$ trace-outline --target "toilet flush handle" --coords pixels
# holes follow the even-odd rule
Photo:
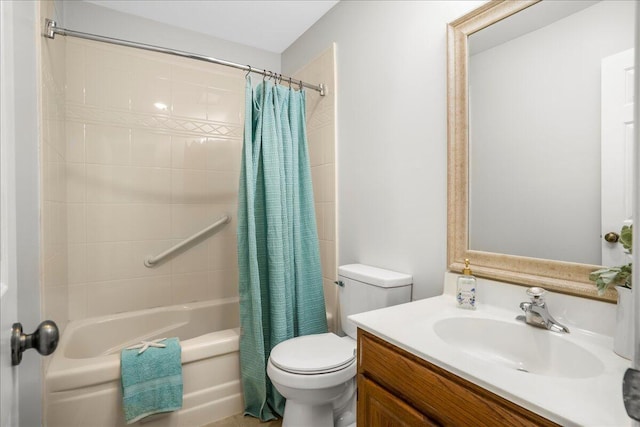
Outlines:
[[[339,280],[338,281],[334,281],[334,285],[335,284],[339,286],[342,287],[346,286],[343,284],[345,283]]]

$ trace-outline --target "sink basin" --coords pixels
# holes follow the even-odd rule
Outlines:
[[[485,318],[453,317],[437,321],[433,326],[435,334],[448,344],[477,358],[494,363],[506,368],[539,375],[568,378],[586,378],[600,375],[604,369],[603,363],[587,349],[570,341],[570,337],[527,325]]]

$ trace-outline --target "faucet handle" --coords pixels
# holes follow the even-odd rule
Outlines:
[[[532,287],[527,289],[526,294],[530,297],[532,302],[535,304],[540,305],[544,303],[544,295],[546,294],[546,290],[540,287]]]

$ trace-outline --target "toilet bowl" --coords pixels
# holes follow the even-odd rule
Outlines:
[[[347,319],[349,315],[407,302],[411,300],[412,276],[359,264],[352,264],[339,267],[339,289],[340,310],[342,326],[347,336],[343,337],[330,333],[302,336],[290,339],[280,343],[272,349],[267,366],[267,373],[274,387],[287,399],[283,419],[283,427],[355,427],[356,415],[356,374],[357,370],[356,349],[356,327]]]
[[[344,427],[355,424],[355,378],[357,367],[355,354],[356,342],[347,336],[342,338],[332,333],[297,337],[280,343],[272,350],[267,366],[267,373],[276,389],[287,399],[283,421],[283,427]]]

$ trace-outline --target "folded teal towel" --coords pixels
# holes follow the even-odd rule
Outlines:
[[[124,414],[127,424],[133,423],[147,416],[158,413],[178,410],[182,407],[183,389],[181,355],[181,348],[177,338],[171,338],[161,342],[167,346],[164,348],[150,347],[140,354],[138,349],[122,350],[121,355],[121,376]]]

